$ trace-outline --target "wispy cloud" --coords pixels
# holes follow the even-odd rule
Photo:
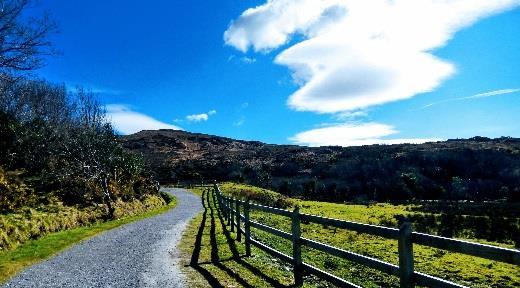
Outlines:
[[[238,121],[233,122],[233,126],[234,126],[238,127],[243,125],[244,124],[246,119],[245,118],[244,116],[241,116],[240,119],[236,120]]]
[[[338,120],[351,120],[368,116],[368,111],[366,110],[360,110],[356,111],[351,111],[341,112],[334,115],[334,118]]]
[[[255,58],[246,56],[238,57],[235,55],[230,55],[227,60],[230,62],[241,64],[252,64],[256,62],[258,60]]]
[[[108,116],[112,124],[116,130],[120,133],[125,135],[135,133],[144,130],[170,129],[179,130],[183,130],[180,127],[163,122],[162,122],[147,115],[132,110],[129,106],[120,104],[111,104],[106,106]]]
[[[87,85],[68,85],[67,83],[66,87],[67,91],[71,92],[72,93],[77,93],[81,87],[82,88],[86,91],[91,92],[97,94],[102,94],[119,95],[123,93],[121,90],[112,89],[104,87],[100,87]]]
[[[208,120],[210,116],[214,115],[218,112],[215,110],[211,110],[206,113],[195,114],[189,115],[186,116],[186,119],[191,122],[197,122],[206,121]]]
[[[186,118],[188,121],[195,122],[207,121],[209,118],[208,114],[204,113],[200,113],[202,114],[194,114],[186,116]]]
[[[471,96],[462,97],[446,99],[441,101],[433,102],[422,107],[419,109],[424,109],[436,105],[449,102],[458,101],[469,100],[474,99],[485,98],[515,93],[520,92],[520,89],[516,88],[514,89],[503,89],[491,91],[483,93],[476,94]]]
[[[276,57],[274,62],[288,67],[292,71],[293,79],[301,87],[288,98],[288,105],[296,110],[323,113],[332,113],[355,110],[409,98],[422,93],[433,91],[457,71],[454,65],[433,55],[431,51],[443,46],[459,31],[485,18],[520,5],[520,0],[501,0],[497,1],[481,0],[462,0],[440,1],[431,0],[413,1],[395,1],[391,0],[369,1],[323,0],[268,0],[265,4],[246,10],[232,22],[224,34],[225,43],[243,52],[251,49],[258,52],[270,52],[283,46],[282,50]],[[298,40],[284,48],[296,35]]]
[[[256,62],[257,61],[256,58],[250,57],[242,57],[241,60],[243,63],[248,64],[252,64]]]
[[[371,122],[358,124],[350,123],[345,123],[327,127],[314,129],[299,133],[288,139],[296,144],[311,146],[358,146],[376,144],[389,144],[412,143],[416,144],[437,141],[442,139],[430,138],[405,138],[383,139],[382,138],[398,133],[398,132],[393,126]]]

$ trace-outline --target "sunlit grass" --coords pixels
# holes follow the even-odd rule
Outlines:
[[[143,214],[133,216],[73,229],[49,234],[36,240],[31,240],[23,244],[12,250],[0,253],[0,283],[4,282],[20,271],[29,266],[52,256],[78,242],[96,235],[103,232],[120,226],[126,224],[163,213],[176,206],[176,198],[170,195],[170,197],[168,205],[152,210]]]
[[[520,281],[517,266],[418,245],[414,245],[415,270],[446,279],[471,287],[519,287]],[[397,241],[316,224],[302,224],[302,236],[361,254],[369,256],[398,265]],[[291,199],[294,206],[298,205],[303,213],[378,225],[383,221],[388,225],[395,215],[402,215],[410,212],[410,205],[393,205],[384,203],[368,205],[349,205]],[[398,287],[398,279],[375,270],[310,249],[303,249],[302,257],[306,262],[364,287]],[[228,264],[208,260],[214,250],[210,242],[211,234],[208,230],[210,226],[206,218],[206,228],[202,238],[200,256],[207,263],[199,265],[225,287],[232,285],[236,287],[249,287],[235,281],[231,275],[219,267],[219,265],[232,265],[233,271],[240,275],[248,275],[248,269],[235,260]],[[258,269],[265,269],[267,273],[281,283],[287,284],[292,282],[291,265],[282,263],[254,248],[252,258],[240,258]],[[285,231],[290,232],[290,220],[285,217],[252,211],[251,219]],[[252,228],[252,234],[270,246],[289,255],[291,251],[291,242]],[[183,238],[183,250],[188,255],[193,251],[196,233],[202,220],[201,215],[190,225],[190,229]],[[226,183],[220,187],[224,193],[240,197],[239,190],[245,187],[241,184]],[[219,238],[217,250],[229,252],[229,245],[222,239],[223,235],[222,225],[218,224],[213,237]],[[207,284],[207,275],[196,269],[188,269],[195,282]],[[321,287],[331,285],[312,277],[305,277],[305,287]],[[248,284],[254,287],[272,287],[269,283],[258,284],[253,276]],[[251,191],[266,193],[263,189],[255,187],[246,187]],[[487,241],[485,243],[512,248],[512,245],[495,243]],[[243,244],[235,241],[238,251],[243,252]],[[236,238],[235,233],[230,233],[231,238]],[[224,254],[221,259],[225,259],[228,254]],[[478,241],[475,239],[467,239],[471,241]]]

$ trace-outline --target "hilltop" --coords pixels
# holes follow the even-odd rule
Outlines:
[[[500,200],[518,201],[520,192],[520,139],[507,137],[493,139],[478,137],[420,144],[374,145],[354,147],[308,147],[292,145],[276,145],[253,141],[236,140],[224,137],[174,130],[145,131],[122,137],[123,146],[132,151],[141,153],[162,182],[195,181],[214,179],[221,181],[227,180],[248,183],[276,190],[289,196],[323,200],[374,200],[443,199]]]

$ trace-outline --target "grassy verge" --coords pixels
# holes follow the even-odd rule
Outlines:
[[[181,249],[186,253],[186,271],[192,278],[196,287],[204,287],[210,284],[216,287],[275,287],[289,285],[292,280],[291,267],[254,248],[252,258],[244,258],[243,243],[235,242],[236,234],[229,232],[221,222],[214,208],[208,208],[205,215],[200,216],[192,222],[182,241]],[[518,287],[520,283],[517,266],[427,247],[414,245],[414,252],[416,263],[416,270],[472,287]],[[361,254],[377,258],[394,264],[398,264],[397,241],[320,225],[302,223],[302,236]],[[376,204],[372,205],[347,205],[290,199],[306,213],[379,225],[386,224],[396,215],[401,215],[414,208],[409,205]],[[302,249],[304,261],[364,287],[398,287],[398,279],[369,268],[310,249]],[[251,216],[253,220],[290,232],[290,221],[282,216],[268,215],[262,212],[253,212]],[[252,235],[272,247],[291,255],[291,243],[282,239],[252,228]],[[305,287],[327,287],[331,285],[308,275],[305,280]],[[238,184],[226,183],[220,187],[224,193],[240,196]],[[512,248],[512,244],[477,241]],[[261,188],[249,187],[249,191],[258,191],[264,193]],[[209,203],[213,202],[210,196]],[[198,261],[189,261],[193,258]]]
[[[244,246],[235,240],[235,235],[228,231],[229,227],[225,228],[223,219],[219,216],[212,198],[207,199],[204,193],[206,210],[190,222],[179,245],[180,250],[183,254],[183,260],[182,267],[190,280],[189,287],[285,287],[291,284],[290,270],[289,266],[274,259],[253,247],[253,257],[244,257],[245,251]],[[202,196],[202,189],[192,189],[193,192]]]
[[[4,282],[17,273],[26,267],[48,258],[80,241],[96,235],[102,232],[118,227],[122,225],[149,217],[154,216],[167,211],[176,206],[176,198],[170,195],[167,205],[154,209],[144,213],[101,223],[97,223],[92,225],[68,230],[49,234],[38,239],[28,241],[12,250],[0,253],[0,283]]]

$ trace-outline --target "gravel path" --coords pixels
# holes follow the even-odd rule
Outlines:
[[[179,254],[176,247],[188,222],[203,209],[199,197],[183,189],[162,189],[177,197],[177,207],[163,214],[137,222],[131,223],[106,232],[78,244],[51,259],[37,264],[29,268],[4,285],[4,287],[182,287],[186,286],[179,265]]]

